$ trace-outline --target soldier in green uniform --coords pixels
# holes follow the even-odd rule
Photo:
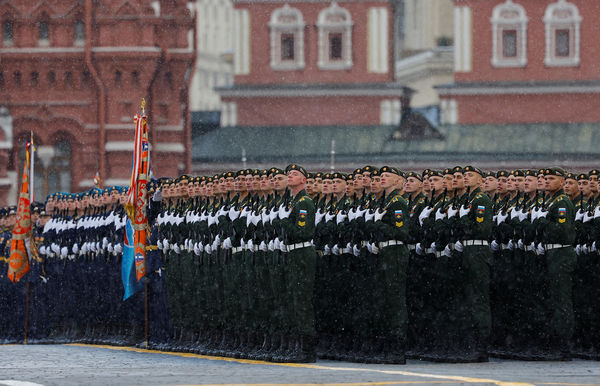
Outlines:
[[[315,227],[315,204],[304,189],[306,182],[307,171],[299,165],[291,164],[286,169],[288,179],[287,184],[290,192],[291,200],[287,206],[282,206],[279,212],[279,217],[281,221],[283,240],[285,246],[287,285],[288,297],[291,302],[288,306],[292,309],[291,328],[291,335],[298,349],[294,351],[295,355],[291,360],[295,362],[316,362],[316,343],[315,320],[313,305],[313,297],[316,263],[316,254],[312,243]]]
[[[372,238],[376,245],[372,247],[373,254],[379,252],[378,283],[380,287],[378,292],[382,298],[380,310],[382,316],[376,329],[382,350],[382,362],[392,364],[404,364],[406,345],[408,316],[406,306],[406,274],[408,262],[408,250],[407,245],[410,226],[409,222],[410,212],[406,201],[395,188],[399,185],[400,173],[396,168],[385,166],[379,170],[382,192],[382,204],[373,215],[373,219],[367,222],[366,226],[372,228]]]
[[[546,197],[547,202],[544,208],[533,211],[534,223],[537,229],[538,239],[538,253],[545,255],[547,267],[547,283],[548,289],[547,308],[550,316],[548,322],[548,347],[550,357],[557,360],[570,360],[569,341],[573,334],[574,326],[572,291],[573,282],[572,277],[576,262],[576,256],[573,246],[575,239],[574,221],[575,215],[575,210],[572,202],[563,191],[564,180],[567,173],[561,168],[555,167],[545,169],[544,176]]]

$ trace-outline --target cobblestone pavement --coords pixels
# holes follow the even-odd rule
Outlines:
[[[502,386],[514,384],[563,385],[583,385],[600,384],[600,362],[576,360],[572,362],[526,362],[495,360],[489,363],[473,364],[442,364],[414,361],[409,361],[406,366],[371,365],[326,361],[306,365],[292,364],[271,364],[263,362],[211,357],[179,353],[162,353],[138,349],[103,346],[73,345],[0,345],[0,385],[19,386],[54,385],[147,385],[276,384],[333,384],[342,385],[371,384],[375,385],[412,384],[440,384],[445,385],[468,384],[493,384]]]

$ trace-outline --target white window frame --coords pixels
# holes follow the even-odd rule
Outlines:
[[[334,0],[330,7],[324,9],[319,13],[317,25],[318,31],[318,68],[326,70],[344,70],[353,67],[352,52],[352,32],[353,24],[350,12],[346,9],[341,7]],[[329,59],[330,48],[329,33],[337,33],[342,35],[342,59],[333,61]]]
[[[494,8],[491,20],[492,26],[492,37],[493,41],[492,48],[492,66],[497,67],[525,67],[527,64],[527,29],[528,19],[524,7],[519,4],[515,4],[512,0],[506,0],[506,2],[498,5]],[[504,32],[512,30],[516,31],[516,56],[512,57],[504,57]]]
[[[400,99],[385,99],[380,102],[380,123],[383,125],[397,125],[401,123],[402,111],[402,105]]]
[[[273,70],[299,70],[305,68],[304,49],[304,31],[305,25],[302,14],[298,9],[290,7],[287,3],[282,7],[274,10],[269,23],[270,33],[270,65]],[[281,55],[281,39],[283,34],[291,34],[294,38],[294,60],[282,60]]]
[[[575,5],[564,0],[560,0],[549,5],[546,9],[543,20],[545,24],[546,46],[545,65],[550,67],[559,66],[578,66],[580,63],[580,27],[582,19],[577,7]],[[556,30],[569,30],[569,57],[556,56]]]

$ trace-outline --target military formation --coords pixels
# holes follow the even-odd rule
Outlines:
[[[148,231],[145,290],[122,302],[121,265],[126,216],[123,206],[127,190],[118,186],[75,194],[61,193],[50,195],[45,203],[32,205],[35,244],[39,253],[30,257],[32,270],[15,285],[6,276],[15,208],[4,208],[0,214],[0,341],[22,342],[26,324],[29,343],[78,342],[139,345],[145,340],[145,305],[147,301],[150,348],[281,362],[312,362],[319,358],[370,363],[402,364],[408,358],[446,362],[483,362],[492,356],[530,360],[600,359],[600,287],[595,279],[600,272],[596,241],[600,238],[599,170],[575,174],[557,168],[486,172],[471,166],[405,173],[394,167],[365,166],[348,173],[311,173],[293,163],[284,169],[247,169],[200,177],[162,178],[149,182]]]

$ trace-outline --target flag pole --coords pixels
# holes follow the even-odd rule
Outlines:
[[[150,348],[149,347],[149,295],[148,280],[145,280],[145,335],[146,349]],[[142,117],[139,118],[142,119],[145,114],[145,110],[146,104],[145,98],[142,98],[141,105],[141,112]]]
[[[28,343],[28,336],[29,322],[30,290],[30,283],[31,282],[27,281],[26,286],[26,298],[25,317],[25,321],[24,340],[24,344],[27,345]]]

